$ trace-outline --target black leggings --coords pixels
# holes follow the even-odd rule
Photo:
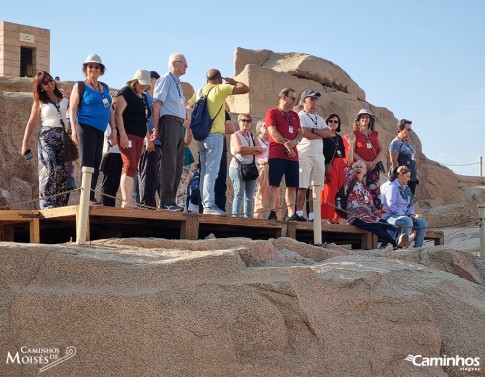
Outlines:
[[[99,169],[102,157],[104,138],[104,132],[89,125],[80,123],[80,127],[78,139],[79,139],[79,152],[81,169],[83,166],[95,168],[92,176],[91,187],[90,200],[95,200],[95,194],[93,190],[95,190],[99,173]],[[81,170],[81,181],[82,179],[82,168]]]

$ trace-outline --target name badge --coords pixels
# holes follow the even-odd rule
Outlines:
[[[103,101],[102,99],[104,106],[104,107],[108,107],[110,106],[109,102],[107,98],[103,98]]]
[[[186,105],[184,103],[184,99],[182,98],[178,99],[180,100],[180,104],[182,105]]]
[[[416,159],[415,154],[416,153],[412,153],[411,156],[411,160],[414,161],[415,161],[415,157]]]
[[[367,144],[367,148],[372,148],[372,145],[370,141],[368,139],[366,146]]]
[[[289,133],[293,134],[293,126],[289,126]]]
[[[341,151],[337,149],[337,151],[336,152],[338,157],[342,157],[342,155]]]

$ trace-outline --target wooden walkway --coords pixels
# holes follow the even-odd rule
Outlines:
[[[88,240],[112,238],[143,237],[152,237],[172,239],[187,239],[191,240],[202,239],[213,233],[217,238],[238,237],[247,237],[253,239],[265,239],[283,237],[290,237],[302,242],[313,243],[313,223],[275,221],[271,220],[238,218],[227,216],[202,215],[195,213],[181,213],[164,210],[129,209],[98,206],[89,206]],[[78,215],[78,205],[56,208],[55,209],[22,211],[10,210],[0,210],[0,241],[7,241],[41,243],[63,243],[76,239],[76,219]],[[377,248],[378,241],[375,235],[351,225],[322,224],[322,242],[346,245],[359,249],[372,249]],[[429,231],[426,239],[434,239],[436,244],[444,244],[443,233]]]

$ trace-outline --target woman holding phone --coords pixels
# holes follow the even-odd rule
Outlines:
[[[33,157],[30,148],[30,139],[40,120],[41,127],[38,135],[39,187],[40,209],[46,209],[67,206],[69,194],[56,195],[66,191],[67,183],[67,163],[63,163],[63,134],[67,121],[68,99],[63,96],[52,76],[47,71],[40,71],[35,75],[33,89],[34,98],[30,116],[24,134],[21,152],[27,160]]]

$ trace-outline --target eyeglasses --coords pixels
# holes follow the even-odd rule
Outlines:
[[[405,128],[404,130],[412,132],[412,128]]]
[[[54,81],[55,80],[51,77],[43,79],[41,83],[44,85],[48,85],[50,83]]]
[[[181,63],[185,66],[187,66],[187,62],[185,61],[174,61],[174,63],[177,62],[177,63]]]
[[[339,122],[340,121],[336,120],[331,119],[326,122],[329,124],[333,124],[331,123],[335,124],[338,124]]]
[[[87,65],[88,68],[91,69],[97,70],[101,68],[100,67],[99,65]]]
[[[253,121],[249,119],[240,119],[241,122],[246,123],[250,123]]]

